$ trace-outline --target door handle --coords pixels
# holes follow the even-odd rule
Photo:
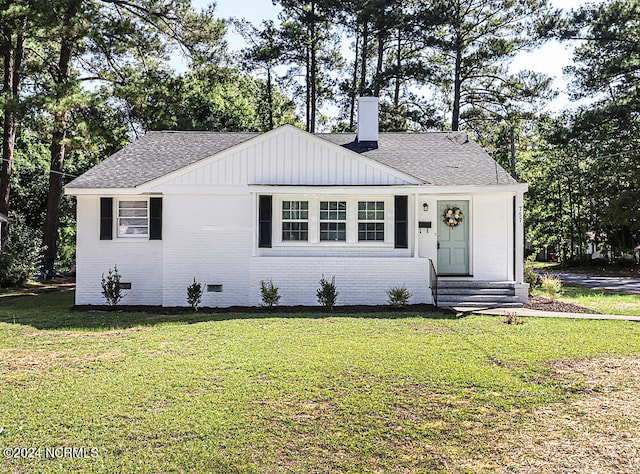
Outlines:
[[[440,249],[440,243],[438,240],[437,245],[437,249]]]

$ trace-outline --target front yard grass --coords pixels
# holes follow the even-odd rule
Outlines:
[[[272,314],[154,315],[143,313],[70,312],[72,292],[43,294],[0,301],[0,448],[42,448],[41,459],[0,459],[0,472],[458,472],[533,471],[637,472],[640,468],[638,452],[640,413],[635,395],[640,388],[640,325],[632,322],[527,318],[522,325],[506,325],[500,317],[474,316],[464,317],[396,312],[346,315],[326,314]],[[45,447],[97,448],[97,457],[45,459]]]
[[[624,294],[606,290],[596,290],[584,287],[571,285],[563,285],[560,293],[557,298],[560,300],[590,309],[601,314],[608,314],[634,316],[640,316],[640,295]],[[546,297],[548,296],[545,292],[535,287],[532,294]]]

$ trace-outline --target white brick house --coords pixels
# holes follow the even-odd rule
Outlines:
[[[77,197],[77,280],[76,305],[105,304],[101,292],[101,275],[116,264],[129,288],[122,304],[133,305],[186,306],[186,288],[194,279],[207,285],[202,304],[209,307],[260,306],[260,281],[271,279],[280,289],[282,305],[317,305],[315,293],[321,276],[335,276],[339,294],[338,304],[387,304],[387,288],[404,284],[412,294],[411,303],[432,303],[429,259],[437,269],[442,287],[450,280],[466,289],[442,291],[440,301],[453,303],[446,293],[474,293],[467,288],[500,282],[503,302],[526,301],[526,286],[523,282],[523,245],[522,198],[528,187],[513,180],[492,158],[462,132],[422,133],[377,133],[377,98],[361,98],[358,134],[310,134],[288,125],[266,133],[150,132],[67,185],[66,192]],[[442,218],[447,209],[459,208],[464,216],[455,227],[447,225]]]

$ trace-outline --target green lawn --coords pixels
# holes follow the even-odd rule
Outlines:
[[[442,314],[380,313],[369,315],[305,314],[148,315],[144,313],[69,312],[74,294],[67,292],[0,300],[0,447],[41,447],[44,458],[46,447],[98,448],[95,459],[0,459],[0,472],[491,472],[497,469],[515,468],[536,450],[513,456],[532,439],[544,444],[549,432],[538,411],[555,409],[570,417],[572,403],[596,396],[602,384],[593,385],[596,376],[567,373],[567,361],[635,361],[640,355],[640,325],[632,322],[526,318],[524,325],[504,325],[503,318],[479,316],[459,318]],[[635,433],[638,426],[632,418],[617,426],[615,433]],[[529,439],[517,441],[525,431]]]
[[[600,314],[609,314],[633,316],[640,316],[640,295],[623,294],[605,290],[595,290],[584,287],[569,285],[563,285],[561,293],[558,297],[559,300],[571,303],[591,309]],[[532,294],[548,297],[546,293],[539,289],[534,289]]]

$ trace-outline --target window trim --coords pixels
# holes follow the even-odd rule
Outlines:
[[[319,198],[318,203],[318,241],[324,243],[346,243],[348,240],[347,236],[348,232],[348,211],[349,207],[347,199],[327,199]],[[344,239],[322,239],[322,224],[344,224]],[[344,212],[344,219],[337,218],[332,220],[330,217],[331,212],[335,212],[339,216],[339,212]],[[330,203],[337,203],[337,208],[334,210],[330,209]],[[322,209],[323,202],[329,204],[329,209],[325,210]],[[329,218],[325,219],[322,218],[322,212],[326,212],[329,214]],[[330,229],[324,232],[334,232],[340,234],[340,229],[332,230]],[[340,203],[344,203],[344,210],[339,210]]]
[[[274,192],[272,196],[273,210],[272,245],[270,249],[260,248],[256,242],[256,251],[263,255],[282,252],[290,249],[295,252],[320,251],[323,248],[344,249],[348,248],[365,250],[369,249],[388,250],[394,250],[394,194],[372,195],[348,195],[337,193],[328,194],[280,193]],[[385,218],[384,241],[358,241],[357,210],[358,201],[383,201],[385,205]],[[347,205],[346,236],[346,241],[320,241],[320,201],[346,201]],[[282,241],[282,201],[300,201],[308,200],[308,241]]]
[[[280,238],[283,243],[300,242],[302,243],[309,242],[310,228],[309,224],[310,220],[310,204],[309,199],[284,199],[280,201],[279,210],[280,208],[280,223],[279,227],[280,233]],[[307,227],[306,231],[307,235],[307,239],[284,239],[284,232],[285,234],[284,225],[286,223],[306,223]],[[290,218],[286,219],[284,217],[284,211],[285,213],[284,204],[286,202],[292,203],[294,202],[299,204],[306,203],[307,205],[306,211],[307,215],[306,219],[299,218],[295,219]],[[289,212],[296,212],[300,213],[306,210],[298,208],[294,210],[289,209]],[[294,231],[290,230],[286,232],[305,232],[301,230]]]
[[[150,234],[150,213],[149,198],[131,197],[124,197],[116,199],[114,210],[115,235],[117,239],[130,240],[149,240]],[[144,234],[121,234],[120,229],[120,203],[128,201],[137,202],[145,202],[146,206],[146,218],[147,223],[146,226],[147,232]],[[122,217],[123,219],[127,217]]]
[[[388,206],[385,206],[385,200],[363,200],[357,199],[357,241],[361,243],[364,242],[387,242],[387,237],[386,233],[387,227],[387,216],[386,214]],[[382,224],[382,233],[383,239],[360,239],[360,224]],[[370,210],[366,208],[368,203],[374,203],[376,207],[373,211],[376,215],[380,211],[383,213],[383,219],[376,218],[372,219],[365,218],[361,219],[359,215],[361,211],[360,206],[363,202],[365,205],[364,213],[370,212]],[[382,210],[377,210],[377,203],[382,203]],[[381,231],[375,230],[374,233],[376,234]],[[365,230],[365,236],[369,231]]]

